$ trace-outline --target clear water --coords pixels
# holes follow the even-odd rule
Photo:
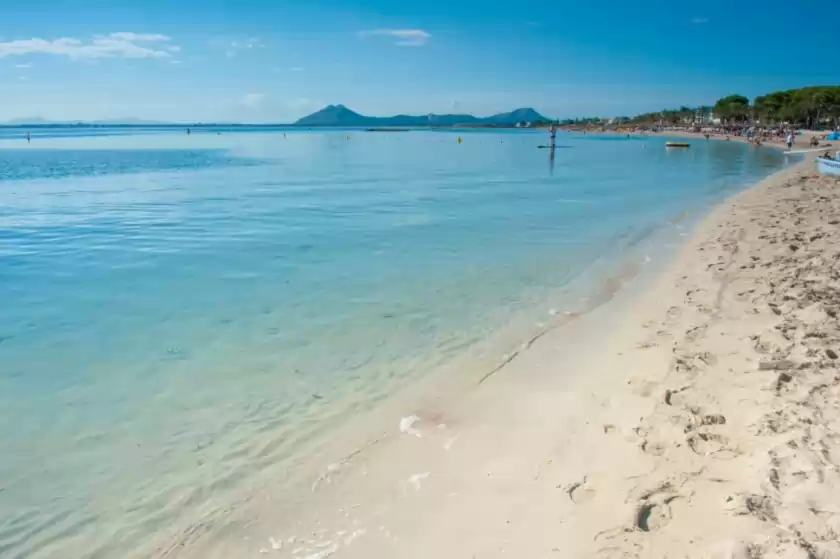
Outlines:
[[[695,213],[784,165],[782,154],[734,143],[695,141],[689,150],[666,151],[663,138],[631,139],[561,134],[553,163],[547,151],[535,149],[546,134],[514,131],[415,132],[382,134],[354,131],[193,133],[151,131],[42,132],[28,145],[18,131],[0,131],[0,518],[0,557],[11,558],[153,556],[160,541],[240,499],[312,438],[456,356],[520,316],[543,318],[563,289],[596,270],[606,270],[687,211]]]

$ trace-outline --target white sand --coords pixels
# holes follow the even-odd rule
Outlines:
[[[323,465],[304,487],[292,483],[257,507],[258,517],[230,532],[250,534],[245,540],[220,536],[166,552],[167,557],[389,558],[690,557],[840,557],[840,369],[840,326],[836,315],[840,312],[840,180],[816,177],[813,162],[802,162],[724,203],[702,222],[647,292],[629,302],[617,302],[545,335],[483,383],[455,397],[431,399],[416,409],[391,410],[388,431],[359,445],[360,451]]]

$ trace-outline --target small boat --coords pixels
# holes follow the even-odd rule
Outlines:
[[[666,142],[665,146],[669,148],[672,147],[682,148],[686,148],[690,147],[690,144],[686,142]]]
[[[817,163],[818,169],[821,174],[840,176],[840,161],[823,157],[817,158]]]

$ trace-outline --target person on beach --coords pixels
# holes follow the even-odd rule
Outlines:
[[[29,130],[28,132],[27,130],[26,135],[27,143],[31,143],[31,138]]]
[[[792,150],[793,140],[793,133],[789,132],[786,138],[786,143],[788,151]]]

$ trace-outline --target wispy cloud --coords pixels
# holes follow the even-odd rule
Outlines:
[[[694,24],[705,24],[709,22],[709,18],[705,17],[695,17],[690,21]]]
[[[141,34],[130,32],[115,32],[108,36],[114,39],[118,39],[135,42],[166,42],[170,40],[170,37],[160,34]]]
[[[225,54],[227,58],[234,58],[241,51],[264,47],[265,45],[261,39],[257,37],[250,37],[243,40],[234,40],[224,44],[227,48]]]
[[[34,65],[27,63],[24,63],[20,64],[15,64],[14,67],[20,69],[27,69],[32,67]]]
[[[288,71],[293,72],[304,72],[306,68],[297,66],[287,68],[278,66],[274,66],[269,70],[273,73],[283,73]]]
[[[109,58],[170,58],[173,52],[177,52],[181,49],[176,45],[159,46],[155,43],[170,42],[171,38],[160,34],[138,34],[130,32],[117,32],[102,36],[97,36],[88,41],[66,37],[50,40],[38,38],[0,42],[0,58],[33,54],[48,54],[68,57],[74,60]]]
[[[366,38],[374,36],[383,36],[395,39],[395,45],[400,46],[422,46],[426,44],[431,37],[431,34],[424,30],[420,29],[375,29],[362,31],[357,34],[361,38]]]
[[[265,95],[264,93],[246,93],[241,99],[239,103],[244,106],[250,108],[256,108],[262,105]]]

